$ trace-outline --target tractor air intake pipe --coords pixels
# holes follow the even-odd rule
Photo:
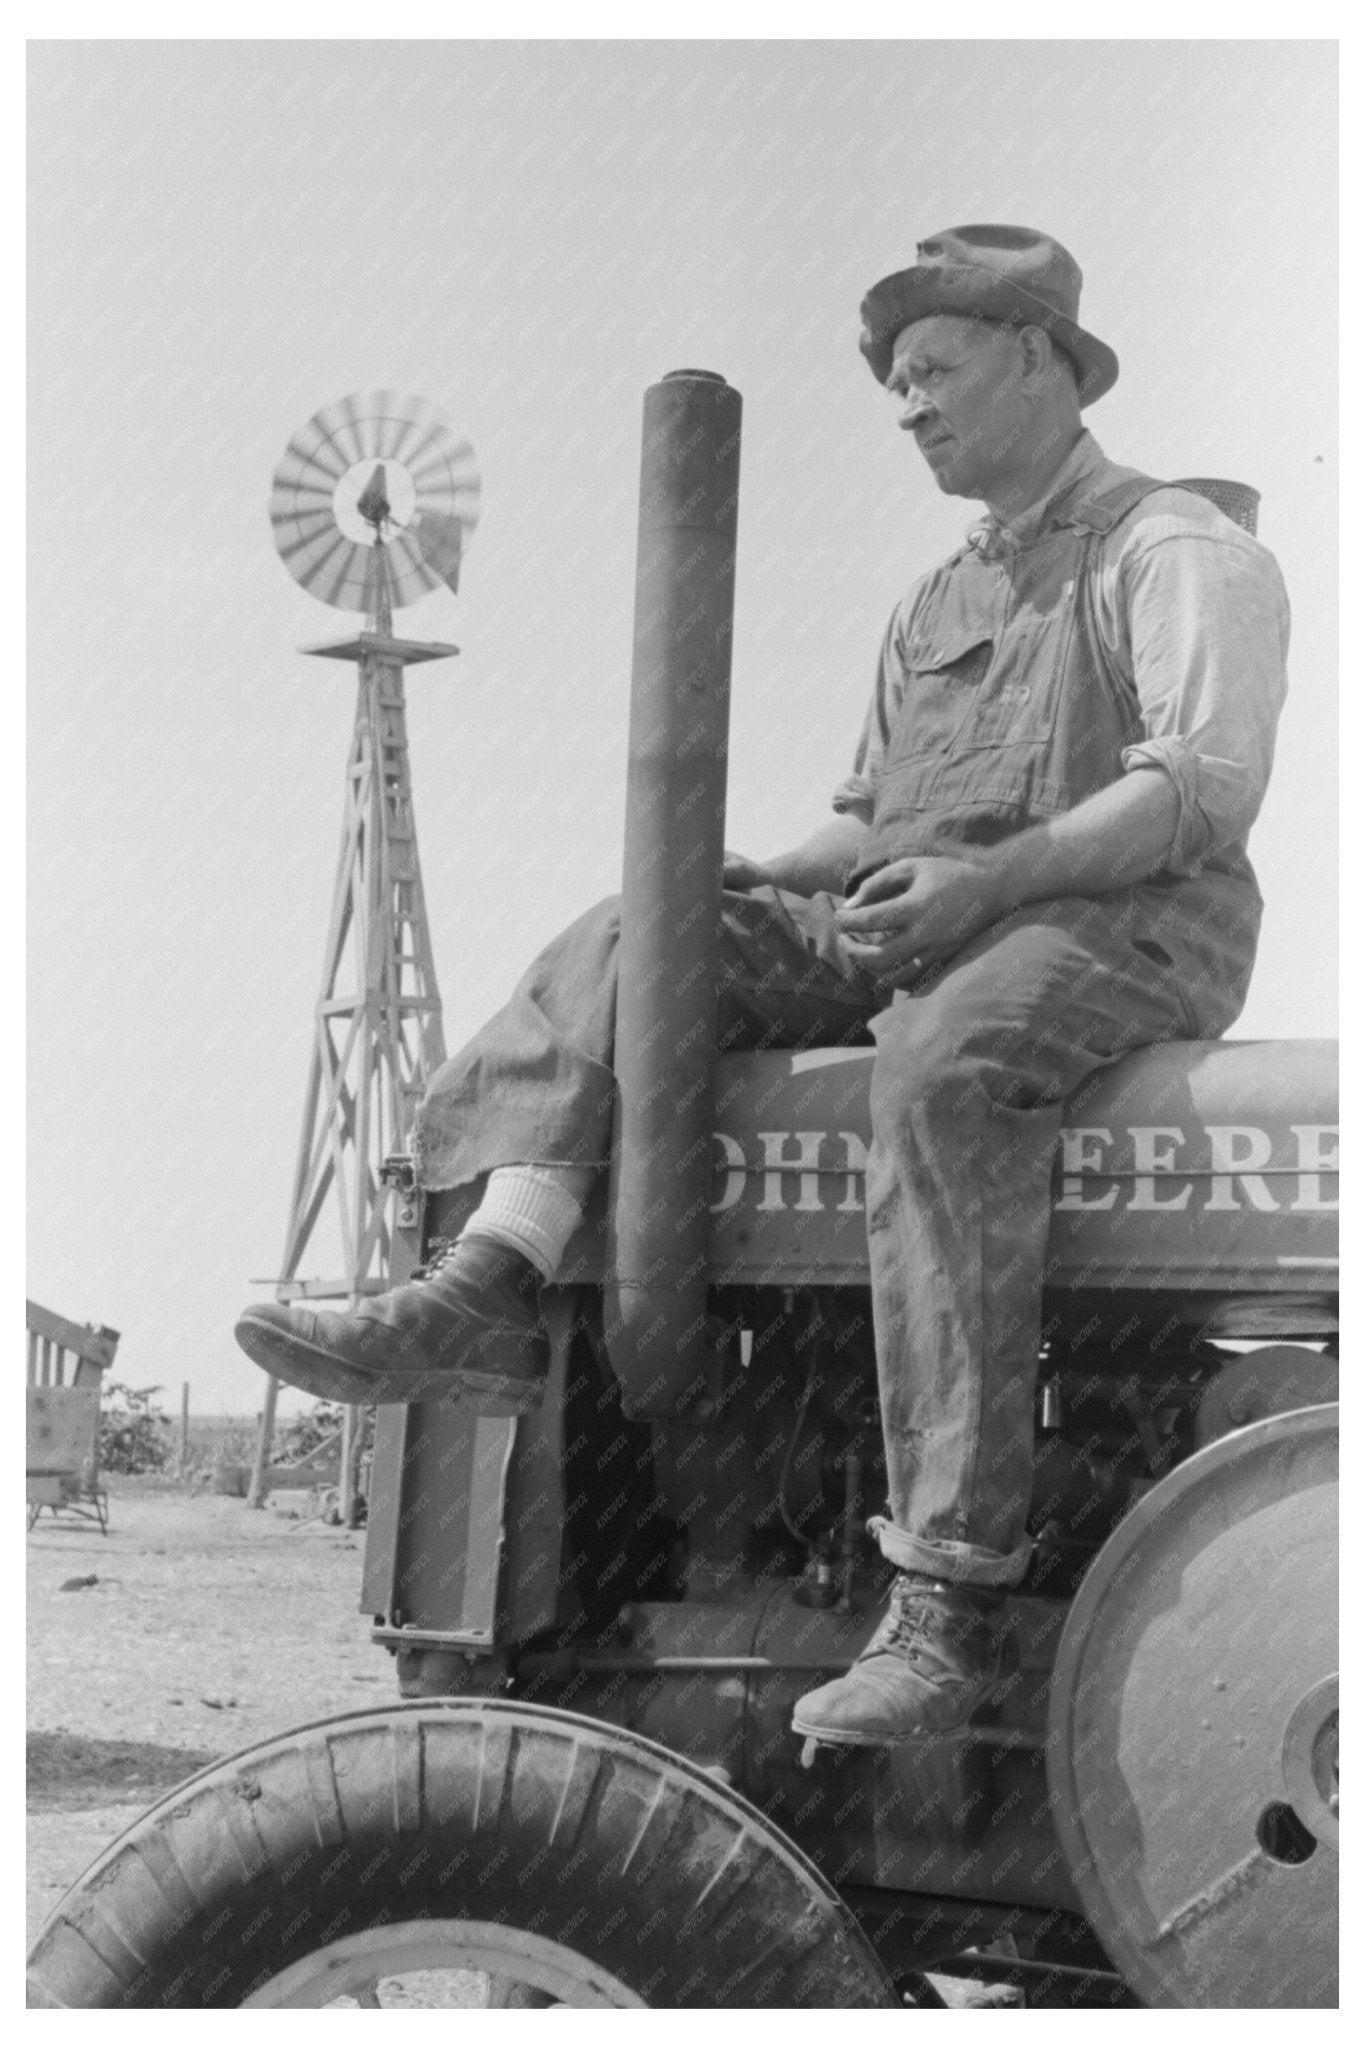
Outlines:
[[[627,1414],[662,1419],[692,1410],[707,1384],[706,1296],[711,1224],[709,1196],[741,410],[741,396],[714,372],[672,371],[645,395],[615,1063],[619,1094],[611,1168],[605,1324],[608,1350]]]

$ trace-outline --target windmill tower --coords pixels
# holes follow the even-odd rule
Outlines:
[[[406,730],[404,669],[457,654],[452,644],[395,638],[392,612],[441,585],[456,590],[463,548],[477,520],[479,487],[472,449],[425,400],[386,392],[345,399],[319,413],[294,436],[275,474],[269,507],[276,547],[295,580],[322,602],[365,613],[363,629],[347,638],[303,650],[320,658],[355,663],[358,673],[355,725],[347,764],[341,845],[314,1024],[313,1043],[277,1298],[359,1298],[385,1288],[391,1249],[388,1191],[381,1177],[385,1157],[404,1149],[426,1080],[445,1055],[441,1013],[420,872]],[[277,1383],[269,1379],[250,1500],[259,1505],[274,1423]],[[305,1276],[305,1255],[322,1237],[340,1270]],[[348,1412],[342,1447],[343,1506],[349,1508],[351,1446],[357,1418]]]

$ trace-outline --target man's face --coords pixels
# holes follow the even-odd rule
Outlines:
[[[933,315],[915,322],[897,335],[887,387],[900,401],[899,425],[913,435],[942,492],[980,498],[1002,472],[1018,444],[1026,410],[1019,387],[1023,368],[1018,336],[1008,328],[950,315]]]

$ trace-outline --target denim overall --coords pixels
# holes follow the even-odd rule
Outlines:
[[[876,1041],[866,1199],[877,1358],[888,1467],[888,1515],[871,1523],[885,1555],[903,1567],[970,1584],[1015,1584],[1028,1566],[1033,1414],[1053,1164],[1066,1100],[1095,1069],[1158,1039],[1217,1036],[1242,1007],[1260,903],[1245,857],[1233,853],[1191,877],[1160,875],[1136,887],[1029,904],[1003,918],[888,1002],[847,954],[835,919],[840,899],[763,890],[723,898],[720,1045],[728,1050]],[[986,845],[1072,807],[1121,776],[1120,750],[1140,735],[1138,699],[1107,667],[1093,616],[1093,552],[1112,525],[1158,484],[1137,475],[1105,494],[1056,507],[1050,527],[1024,546],[996,540],[964,550],[936,573],[915,616],[905,699],[880,776],[862,873],[904,854]],[[618,913],[612,898],[582,916],[533,962],[507,1005],[434,1077],[413,1134],[419,1180],[430,1189],[458,1187],[501,1163],[606,1164],[611,1141]]]

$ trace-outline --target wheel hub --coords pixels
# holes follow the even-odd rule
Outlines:
[[[459,1920],[422,1919],[388,1924],[333,1941],[272,1977],[243,2001],[244,2007],[313,2009],[351,2004],[372,2008],[427,2006],[523,2006],[597,2008],[642,2008],[644,2002],[613,1976],[563,1944],[501,1924]]]
[[[1285,1797],[1293,1810],[1315,1839],[1339,1846],[1339,1678],[1335,1675],[1308,1689],[1291,1714],[1285,1734],[1282,1756]]]

